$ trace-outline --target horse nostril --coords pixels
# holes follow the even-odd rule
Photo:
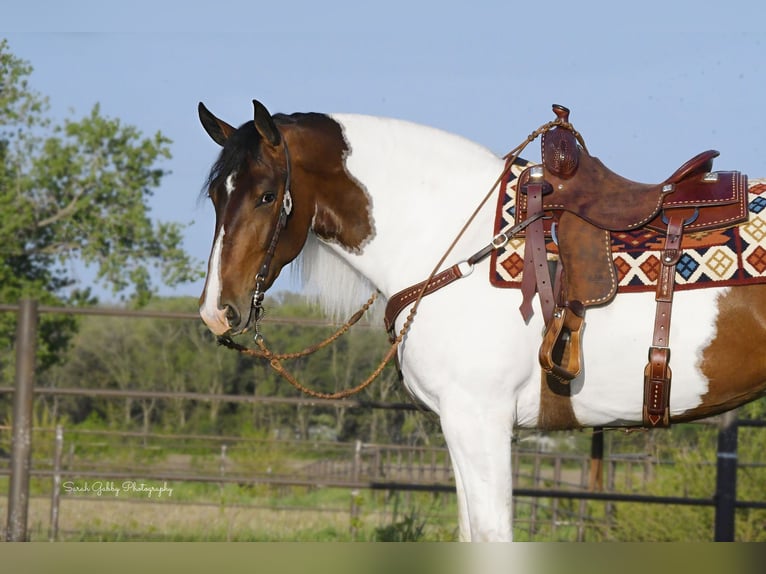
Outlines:
[[[228,322],[230,326],[235,327],[239,325],[241,317],[238,311],[235,306],[229,305],[225,305],[225,315]]]

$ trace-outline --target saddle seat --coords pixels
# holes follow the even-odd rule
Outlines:
[[[576,132],[566,127],[557,126],[542,135],[542,177],[551,186],[544,194],[543,206],[546,211],[568,211],[601,229],[613,231],[625,231],[639,228],[646,225],[661,232],[667,228],[658,216],[660,210],[685,209],[692,215],[697,208],[700,216],[689,229],[703,230],[736,223],[734,219],[747,215],[746,211],[740,212],[736,207],[747,193],[731,175],[739,172],[711,173],[714,158],[720,155],[717,150],[708,150],[698,154],[684,163],[665,180],[656,184],[639,183],[618,175],[607,167],[596,157],[590,155]],[[561,106],[553,106],[556,116],[564,125],[568,125],[569,110]],[[521,190],[534,171],[534,165],[521,174],[518,186]],[[526,195],[522,195],[519,201],[521,213],[527,214]],[[718,183],[722,176],[727,181]]]
[[[597,158],[590,155],[582,139],[569,122],[569,109],[553,105],[556,125],[542,134],[542,163],[528,168],[518,177],[516,223],[542,211],[551,216],[549,221],[535,220],[525,231],[526,244],[522,289],[524,302],[520,308],[526,321],[532,316],[531,299],[538,293],[547,330],[540,351],[540,361],[544,371],[565,382],[575,378],[581,371],[580,343],[586,307],[606,304],[616,295],[618,281],[612,257],[611,232],[633,230],[645,227],[666,234],[666,241],[672,243],[672,252],[663,251],[662,268],[673,266],[663,281],[670,282],[671,297],[676,263],[681,254],[680,241],[684,232],[694,232],[731,227],[747,220],[747,177],[737,172],[712,172],[713,159],[720,154],[715,149],[702,152],[683,164],[661,183],[648,184],[632,181],[613,172]],[[551,279],[545,244],[546,236],[555,235],[559,255],[555,275]],[[666,404],[662,413],[662,420],[668,420]],[[667,391],[660,402],[665,401],[669,392],[669,373]]]
[[[577,300],[585,307],[606,303],[616,295],[617,281],[613,266],[610,232],[635,230],[644,226],[663,234],[667,228],[667,218],[671,212],[684,220],[684,231],[691,232],[731,227],[747,219],[747,177],[737,172],[711,172],[713,160],[720,153],[715,150],[707,150],[688,160],[660,184],[648,184],[632,181],[613,172],[597,158],[590,155],[580,137],[569,126],[569,110],[561,106],[553,106],[560,124],[542,135],[542,165],[528,167],[520,176],[517,188],[522,191],[518,196],[517,223],[539,210],[551,213],[557,239],[560,260],[566,273],[564,290],[567,300]],[[542,178],[542,185],[538,205],[530,206],[529,183]],[[535,238],[534,226],[530,226],[527,236],[538,250],[540,238]],[[545,232],[551,234],[550,223]]]

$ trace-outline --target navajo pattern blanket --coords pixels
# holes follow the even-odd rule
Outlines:
[[[749,184],[749,221],[733,228],[685,235],[683,239],[683,254],[677,266],[676,290],[739,285],[754,283],[766,283],[766,179],[750,179]],[[655,291],[660,269],[660,251],[664,242],[664,235],[650,230],[612,232],[612,255],[618,279],[618,292]],[[523,272],[524,237],[513,238],[504,248],[493,251],[490,269],[490,283],[497,287],[520,288]],[[515,224],[515,173],[502,183],[498,198],[494,233],[499,233]],[[557,259],[556,243],[551,239],[547,242],[549,259]]]

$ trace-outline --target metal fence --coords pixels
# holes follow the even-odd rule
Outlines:
[[[343,516],[348,529],[352,531],[361,511],[354,494],[364,490],[391,493],[427,492],[440,497],[446,512],[454,512],[454,479],[447,449],[380,444],[244,438],[240,437],[68,429],[35,428],[30,473],[40,505],[49,499],[48,523],[25,527],[25,540],[36,527],[36,540],[45,529],[49,540],[60,540],[59,519],[75,501],[87,502],[93,516],[99,517],[98,505],[119,498],[130,503],[167,507],[189,505],[236,506],[242,510],[257,511],[262,503],[227,500],[223,493],[227,485],[268,488],[272,501],[267,508],[279,508],[282,513],[332,512]],[[715,506],[715,498],[694,498],[686,496],[649,496],[643,494],[661,468],[669,464],[646,454],[608,454],[603,460],[604,482],[602,490],[592,490],[592,458],[584,453],[544,451],[539,444],[531,448],[516,444],[513,457],[515,528],[531,539],[543,532],[551,539],[586,540],[609,538],[616,502],[632,502],[674,505]],[[336,489],[347,493],[346,504],[323,508],[277,502],[290,496],[296,490]],[[176,500],[171,493],[185,484],[207,484],[222,493],[193,500]],[[0,427],[0,452],[9,449],[11,427]],[[766,503],[734,500],[734,508],[766,508]],[[266,452],[283,464],[251,460],[253,453]],[[0,457],[0,476],[11,475],[10,459]],[[152,534],[137,525],[131,537],[141,539]],[[378,515],[379,525],[391,519],[391,513]],[[445,514],[445,521],[454,521],[453,514]]]
[[[154,465],[141,468],[117,468],[80,458],[75,462],[76,444],[67,429],[37,429],[35,433],[54,432],[55,440],[34,438],[37,443],[50,444],[50,456],[33,460],[32,404],[35,394],[98,394],[118,397],[130,393],[158,398],[229,401],[257,400],[312,404],[320,404],[316,399],[276,399],[191,393],[173,393],[34,388],[35,329],[38,312],[63,312],[57,308],[39,308],[34,301],[24,301],[19,305],[16,342],[17,368],[15,387],[0,390],[13,393],[13,418],[7,463],[0,473],[9,475],[5,538],[10,541],[28,540],[29,536],[28,516],[30,478],[51,478],[50,537],[56,540],[62,488],[65,480],[72,477],[109,480],[141,480],[271,485],[276,488],[319,487],[396,492],[454,493],[454,483],[447,450],[350,443],[310,443],[310,447],[326,449],[332,456],[314,457],[310,465],[283,474],[232,465],[232,450],[244,440],[231,437],[191,437],[186,434],[161,437],[170,441],[207,441],[219,451],[204,458],[207,462],[190,472]],[[525,510],[516,520],[527,525],[531,534],[545,520],[553,530],[564,524],[576,526],[578,540],[583,540],[592,521],[587,515],[586,501],[603,501],[608,516],[610,504],[615,502],[707,506],[715,508],[715,540],[733,540],[735,511],[742,508],[766,509],[766,502],[737,500],[736,492],[738,428],[743,425],[764,426],[758,421],[737,421],[734,415],[719,418],[716,491],[710,498],[692,498],[681,496],[652,496],[640,494],[659,462],[643,457],[603,457],[603,433],[595,433],[591,456],[543,452],[539,447],[531,451],[518,448],[514,450],[514,492],[516,511]],[[364,403],[360,401],[342,400],[344,405],[355,408],[391,408],[416,409],[413,405]],[[122,433],[125,440],[138,440],[148,444],[161,436],[142,433]],[[351,524],[357,510],[352,502],[347,509]],[[307,446],[280,441],[280,447],[303,448]],[[172,313],[167,319],[190,319],[190,315]],[[560,501],[577,501],[578,508],[565,507]],[[161,314],[139,313],[131,316],[157,316]],[[600,478],[606,470],[606,488]],[[0,310],[16,310],[10,306],[0,306]],[[117,314],[101,309],[98,314]],[[617,491],[618,482],[626,491]],[[80,438],[88,434],[78,430]]]

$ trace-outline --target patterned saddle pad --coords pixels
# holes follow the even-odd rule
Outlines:
[[[677,266],[676,290],[740,285],[766,282],[766,179],[749,179],[749,221],[731,229],[685,234],[682,245],[684,252]],[[618,278],[618,292],[655,291],[660,268],[660,252],[664,239],[662,234],[646,229],[627,232],[615,232],[611,234],[613,259]],[[490,268],[490,281],[493,286],[505,288],[520,288],[523,271],[524,237],[511,240],[504,248],[493,252]],[[516,188],[514,178],[502,184],[498,198],[494,232],[498,233],[514,225]],[[553,240],[548,240],[549,258],[556,258],[557,248]]]

